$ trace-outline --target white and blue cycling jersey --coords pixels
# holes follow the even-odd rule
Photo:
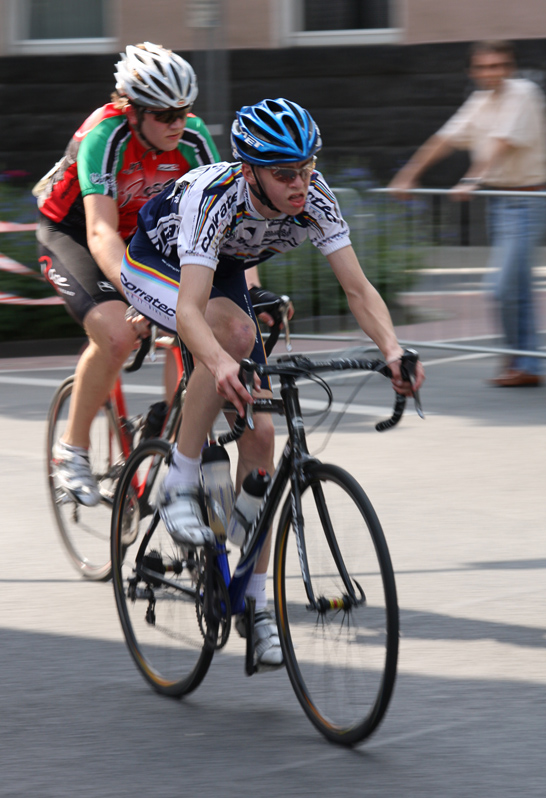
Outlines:
[[[121,277],[127,299],[146,316],[164,328],[176,331],[175,312],[181,267],[187,264],[202,265],[215,271],[212,296],[227,295],[248,311],[249,300],[244,289],[243,271],[274,256],[295,249],[307,238],[326,256],[350,244],[349,228],[342,216],[335,196],[319,172],[313,172],[304,208],[297,216],[282,214],[273,219],[266,219],[256,211],[248,185],[243,178],[241,164],[224,162],[191,170],[161,193],[147,202],[139,212],[137,232],[129,245],[123,263]]]

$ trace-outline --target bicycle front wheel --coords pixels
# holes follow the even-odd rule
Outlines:
[[[207,674],[215,647],[206,641],[209,632],[214,640],[217,629],[208,629],[202,610],[204,564],[202,551],[178,546],[166,530],[156,509],[156,495],[167,469],[165,461],[171,447],[164,440],[149,440],[137,447],[128,460],[119,481],[115,496],[112,518],[111,547],[113,581],[116,603],[127,645],[140,672],[156,691],[164,695],[178,697],[193,691]]]
[[[331,741],[350,746],[361,741],[372,733],[383,717],[392,694],[396,675],[399,635],[398,607],[393,569],[383,533],[374,510],[362,488],[347,472],[337,466],[311,463],[304,470],[304,487],[302,493],[303,534],[309,567],[310,588],[318,609],[311,604],[302,577],[298,547],[292,521],[292,495],[288,496],[281,515],[275,550],[275,599],[279,632],[288,674],[297,697],[312,723]]]
[[[70,559],[81,575],[91,580],[101,581],[109,579],[111,574],[110,555],[110,519],[115,487],[124,462],[119,431],[114,413],[109,403],[103,406],[93,421],[90,432],[90,445],[89,454],[91,469],[97,481],[101,495],[101,503],[94,507],[87,507],[77,502],[59,483],[53,459],[53,448],[56,441],[61,438],[66,428],[74,380],[72,375],[60,385],[53,398],[48,415],[47,440],[48,483],[51,502],[61,539]]]

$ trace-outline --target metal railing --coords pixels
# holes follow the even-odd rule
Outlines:
[[[512,356],[520,355],[546,359],[546,352],[509,349],[505,347],[500,322],[489,288],[492,272],[487,225],[487,203],[490,197],[509,197],[535,201],[546,198],[546,191],[506,191],[476,190],[469,201],[454,201],[451,190],[418,188],[408,192],[410,199],[401,201],[392,189],[373,189],[369,192],[376,200],[372,226],[368,225],[368,235],[375,246],[377,263],[385,270],[379,282],[390,283],[391,308],[399,337],[404,344],[434,348]],[[539,322],[546,317],[546,249],[543,240],[538,248],[534,277],[534,298]],[[403,286],[397,291],[396,283]]]

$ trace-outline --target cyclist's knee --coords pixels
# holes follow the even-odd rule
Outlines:
[[[249,318],[232,317],[223,329],[220,331],[218,336],[215,330],[215,335],[225,350],[237,361],[248,356],[251,353],[255,343],[256,329],[254,322]]]
[[[137,337],[133,328],[124,321],[125,306],[121,303],[105,303],[92,309],[85,318],[85,329],[90,340],[106,360],[112,364],[122,364],[128,356],[134,347]]]
[[[256,327],[252,318],[232,302],[224,298],[216,298],[208,303],[205,316],[206,320],[220,344],[234,359],[239,360],[249,355],[254,346],[256,334]]]

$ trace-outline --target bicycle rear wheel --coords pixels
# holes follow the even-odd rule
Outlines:
[[[305,485],[302,494],[302,515],[311,587],[316,600],[323,600],[320,612],[311,607],[302,578],[299,553],[292,527],[292,496],[288,496],[281,515],[275,550],[275,599],[279,632],[288,674],[297,697],[312,723],[331,741],[351,747],[371,734],[383,718],[393,691],[396,674],[399,632],[398,610],[394,575],[385,539],[376,515],[364,491],[348,473],[336,466],[312,463],[304,468]],[[352,590],[354,601],[347,599]]]
[[[101,503],[94,507],[87,507],[77,502],[58,482],[53,461],[53,447],[66,428],[74,379],[72,375],[60,385],[53,398],[48,415],[47,441],[48,485],[54,513],[60,535],[70,559],[80,573],[88,579],[100,581],[109,579],[111,574],[110,555],[110,517],[116,483],[123,466],[123,459],[119,429],[114,412],[108,403],[102,407],[91,425],[89,454],[92,473],[96,476],[101,495]]]
[[[208,629],[202,613],[201,600],[204,575],[204,556],[201,551],[184,550],[175,543],[165,528],[155,508],[157,491],[166,473],[165,459],[169,453],[170,445],[162,440],[150,440],[139,445],[127,461],[116,490],[112,520],[111,554],[114,589],[117,607],[128,648],[140,672],[156,691],[164,695],[178,697],[193,691],[206,675],[215,649],[205,641],[205,634],[209,631],[214,640],[216,630]]]

